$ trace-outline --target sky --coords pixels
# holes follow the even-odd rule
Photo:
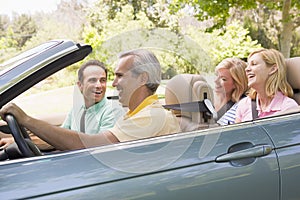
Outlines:
[[[19,14],[33,14],[38,11],[49,12],[57,9],[57,4],[62,0],[0,0],[0,14],[6,14],[10,16],[11,16],[13,12],[15,12]]]

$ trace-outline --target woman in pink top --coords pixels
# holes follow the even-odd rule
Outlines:
[[[287,81],[286,74],[286,67],[285,60],[283,56],[279,51],[272,49],[261,49],[251,53],[248,58],[248,65],[246,69],[246,73],[248,80],[248,86],[251,88],[248,97],[244,98],[238,103],[238,107],[236,113],[236,122],[248,121],[253,119],[252,106],[252,100],[255,100],[254,104],[254,108],[257,112],[257,117],[259,118],[269,116],[277,112],[287,110],[294,107],[299,105],[291,98],[293,95],[293,91],[291,87]]]

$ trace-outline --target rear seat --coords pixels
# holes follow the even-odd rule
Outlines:
[[[285,114],[300,112],[300,57],[292,57],[294,58],[290,58],[286,59],[287,71],[287,79],[294,91],[294,94],[293,99],[297,102],[299,106],[294,108],[289,109],[284,111],[277,112],[276,115],[287,115]]]
[[[213,105],[213,91],[203,76],[196,74],[180,74],[175,76],[169,80],[166,86],[165,95],[165,101],[166,105],[175,104],[180,104],[189,102],[202,101],[205,99],[209,99]],[[207,116],[202,112],[197,112],[197,109],[193,112],[182,112],[178,110],[173,110],[173,112],[178,118],[182,131],[189,131],[207,128],[210,126],[215,124],[215,120],[211,117]],[[287,79],[294,91],[293,99],[299,104],[299,106],[283,113],[279,112],[278,114],[284,114],[292,112],[300,112],[300,57],[295,57],[286,59],[287,71]]]
[[[286,59],[287,71],[287,79],[290,84],[292,87],[294,91],[294,95],[293,97],[298,104],[300,105],[300,57],[292,57],[294,58],[290,58]]]
[[[166,85],[165,94],[165,101],[166,105],[187,103],[192,102],[202,101],[207,98],[213,104],[213,91],[203,76],[196,74],[180,74],[175,76],[168,81]],[[198,110],[197,106],[193,112],[183,112],[179,110],[172,110],[174,114],[178,117],[182,131],[189,131],[201,129],[208,128],[209,125],[214,124],[214,120],[211,116],[207,116],[205,112],[199,112],[199,108]]]

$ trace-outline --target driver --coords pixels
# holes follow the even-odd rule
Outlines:
[[[138,49],[126,52],[119,55],[119,60],[115,70],[115,78],[112,85],[119,91],[119,101],[124,107],[128,107],[129,111],[117,121],[113,128],[104,131],[100,134],[90,135],[71,130],[66,129],[49,124],[41,120],[36,119],[28,115],[21,109],[16,104],[10,103],[5,106],[0,110],[2,120],[7,113],[13,114],[18,122],[42,139],[59,150],[72,150],[104,145],[121,142],[151,137],[180,132],[179,124],[175,116],[169,111],[164,109],[155,93],[161,81],[161,67],[159,62],[154,54],[148,50],[142,49]]]
[[[83,132],[89,134],[97,134],[102,130],[106,130],[113,127],[117,119],[124,114],[124,110],[119,104],[110,102],[106,97],[107,69],[103,63],[97,60],[89,60],[80,66],[78,73],[78,78],[77,85],[83,97],[84,102],[78,104],[74,103],[74,105],[70,112],[68,113],[67,117],[61,126],[65,128]],[[42,150],[52,150],[53,148],[46,143],[30,133],[31,138],[38,147]],[[0,135],[0,145],[3,149],[8,147],[15,140],[11,136],[6,134],[4,137]],[[85,112],[85,126],[86,127],[82,128],[82,116]]]

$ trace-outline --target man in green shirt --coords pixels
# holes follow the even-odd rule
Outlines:
[[[103,131],[113,127],[116,122],[119,118],[125,114],[125,112],[123,108],[118,101],[112,100],[108,100],[105,95],[106,94],[107,70],[103,63],[97,60],[89,60],[80,67],[78,71],[78,80],[77,85],[79,89],[81,94],[75,98],[74,97],[73,107],[68,114],[64,122],[61,127],[79,132],[90,134],[97,134]],[[14,142],[13,136],[6,138],[1,138],[0,143],[1,148],[6,148],[10,144]],[[35,137],[33,137],[33,141],[42,149],[52,149],[52,147],[46,144],[42,141]]]
[[[77,85],[82,95],[78,97],[74,98],[73,107],[62,125],[62,127],[80,132],[83,132],[89,134],[96,134],[113,127],[118,118],[124,115],[124,110],[121,106],[119,102],[114,100],[108,100],[105,95],[106,94],[107,70],[103,63],[97,60],[89,60],[80,67],[78,71],[78,80]],[[78,100],[83,97],[83,101]]]

